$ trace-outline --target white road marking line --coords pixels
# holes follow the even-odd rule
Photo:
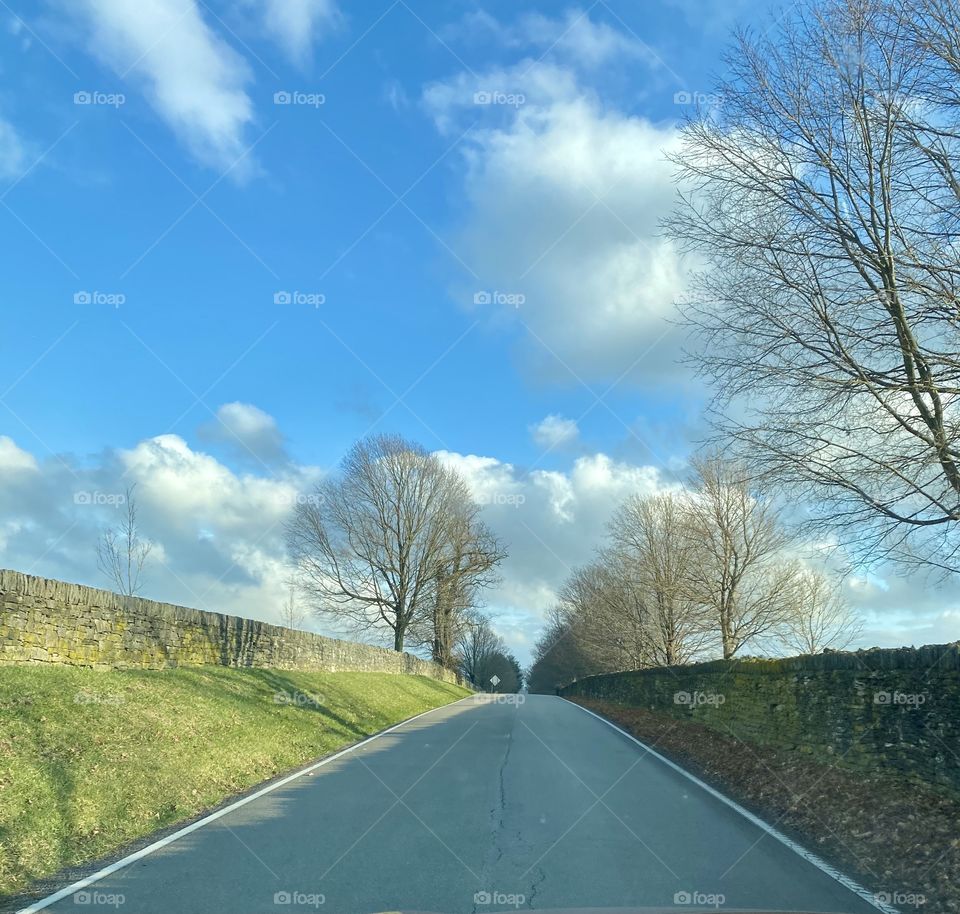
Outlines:
[[[418,714],[337,752],[308,767],[285,777],[159,840],[128,856],[20,910],[15,914],[34,914],[120,870],[210,823],[274,790],[316,770],[424,716],[473,698],[473,694]]]
[[[885,914],[902,914],[899,910],[877,899],[875,895],[862,886],[755,815],[629,733],[609,720],[581,705],[559,696],[563,700],[596,718],[631,740],[660,761],[692,782],[743,816],[766,833],[788,847],[814,866],[840,883],[865,901]]]

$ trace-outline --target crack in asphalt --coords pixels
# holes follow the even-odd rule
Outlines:
[[[499,769],[499,809],[500,815],[498,825],[499,829],[503,829],[504,825],[503,819],[506,803],[505,782],[504,777],[505,771],[509,758],[513,743],[514,722],[512,723],[508,733],[507,746],[504,756]]]
[[[531,889],[529,897],[527,899],[527,906],[529,909],[533,909],[536,896],[540,888],[546,879],[546,874],[543,868],[539,864],[535,868],[539,876],[531,884]]]
[[[506,804],[506,797],[504,773],[508,762],[513,744],[515,721],[514,715],[507,736],[507,746],[500,764],[498,774],[498,783],[497,804],[490,809],[491,830],[493,839],[490,850],[485,857],[480,872],[480,891],[487,891],[487,884],[496,866],[504,856],[504,849],[501,845],[505,828],[504,819]],[[471,914],[478,914],[478,903],[475,899]],[[497,887],[493,886],[491,890],[495,891]]]
[[[507,745],[499,766],[495,804],[490,809],[490,822],[492,841],[481,867],[479,893],[495,894],[501,892],[519,896],[518,885],[496,885],[495,875],[502,860],[509,855],[520,861],[524,853],[533,849],[521,830],[508,831],[506,773],[514,743],[517,714],[514,714],[507,735]],[[547,877],[544,869],[539,863],[531,869],[531,880],[517,907],[532,909]],[[490,902],[479,902],[475,896],[472,914],[482,914],[491,910]]]

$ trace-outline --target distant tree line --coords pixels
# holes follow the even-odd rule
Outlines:
[[[494,632],[488,619],[479,614],[475,614],[467,619],[458,639],[459,670],[466,680],[479,690],[504,693],[517,692],[523,687],[524,678],[520,665],[515,657],[506,647],[503,639]]]
[[[536,647],[529,678],[531,691],[549,691],[575,678],[597,672],[682,664],[716,655],[731,659],[749,648],[757,652],[776,650],[809,653],[846,646],[861,628],[840,595],[838,578],[804,564],[796,555],[797,547],[773,502],[753,489],[741,465],[712,456],[694,461],[694,485],[649,496],[632,495],[618,509],[608,524],[606,540],[593,562],[574,571],[561,588],[546,629]]]

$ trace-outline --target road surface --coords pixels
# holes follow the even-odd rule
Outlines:
[[[52,912],[132,914],[236,914],[311,911],[326,914],[394,911],[457,912],[615,908],[696,911],[704,909],[862,913],[878,910],[718,799],[600,720],[558,697],[529,695],[522,704],[472,698],[422,716],[262,796],[44,909]]]

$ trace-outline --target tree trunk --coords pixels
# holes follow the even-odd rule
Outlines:
[[[732,659],[736,650],[736,647],[733,639],[725,629],[722,633],[723,658],[726,660]]]

